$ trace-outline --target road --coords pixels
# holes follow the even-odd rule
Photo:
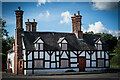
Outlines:
[[[119,76],[120,72],[118,73],[108,73],[94,74],[84,74],[72,75],[74,74],[70,75],[59,75],[45,76],[29,76],[19,75],[4,73],[2,75],[2,80],[116,80],[120,80],[119,77],[120,79],[120,74]]]

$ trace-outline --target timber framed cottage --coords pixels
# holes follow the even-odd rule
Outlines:
[[[26,27],[26,31],[24,31],[23,26],[23,12],[18,6],[18,10],[15,11],[16,16],[16,20],[15,39],[15,44],[13,44],[13,49],[9,50],[8,52],[7,59],[9,63],[7,65],[8,69],[11,69],[13,73],[18,74],[25,74],[23,75],[32,74],[50,73],[63,72],[64,72],[68,70],[81,71],[85,71],[100,70],[104,69],[109,68],[110,63],[109,60],[109,50],[106,43],[103,40],[100,35],[92,34],[84,34],[81,30],[81,20],[82,16],[80,15],[79,10],[77,15],[75,14],[71,17],[72,21],[72,29],[73,29],[72,33],[54,32],[36,32],[37,22],[36,23],[34,18],[32,23],[31,21],[30,23],[29,18],[26,23],[25,21]]]

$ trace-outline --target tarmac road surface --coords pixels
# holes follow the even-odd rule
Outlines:
[[[31,76],[17,75],[9,73],[7,73],[3,72],[2,75],[2,80],[120,80],[120,72],[114,73],[107,73],[93,74],[77,74],[63,75],[54,75],[50,76],[52,75],[46,76],[42,75],[44,76],[37,76],[33,75]]]

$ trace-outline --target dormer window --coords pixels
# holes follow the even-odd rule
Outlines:
[[[39,38],[34,41],[34,45],[37,51],[38,50],[44,50],[44,44],[43,40],[39,37],[37,37]]]
[[[102,43],[100,39],[99,39],[95,42],[95,46],[98,50],[102,50]]]
[[[60,46],[62,50],[67,50],[68,48],[68,44],[65,38],[66,37],[62,37],[61,39],[60,37],[57,43],[59,44],[59,48]]]

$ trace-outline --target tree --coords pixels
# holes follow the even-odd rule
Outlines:
[[[84,32],[87,34],[94,34],[94,32],[92,31],[88,32]]]
[[[113,51],[115,46],[117,45],[117,40],[118,42],[117,37],[113,36],[112,34],[104,33],[95,33],[99,35],[100,35],[105,42],[108,46],[111,51]],[[87,34],[94,34],[94,32],[92,31],[90,32],[84,32]]]
[[[7,58],[7,51],[11,49],[12,49],[12,45],[14,41],[14,37],[9,37],[6,39],[2,39],[2,52],[3,54],[2,58],[3,56],[2,61],[4,63],[6,63],[6,58],[7,60],[6,56]]]
[[[2,53],[0,53],[1,56],[2,54],[2,64],[3,62],[5,65],[6,62],[7,57],[6,59],[7,56],[7,51],[11,49],[12,47],[13,41],[14,43],[14,37],[9,37],[8,34],[7,30],[5,29],[6,25],[6,21],[4,19],[3,21],[1,17],[0,20],[0,21],[2,32],[0,35],[2,38],[1,37],[2,43]],[[6,37],[6,38],[5,39],[5,37]]]
[[[0,19],[0,22],[2,30],[2,34],[1,35],[3,39],[4,36],[8,36],[8,33],[6,29],[5,30],[6,25],[6,21],[4,19],[3,21],[1,17]]]
[[[95,34],[101,35],[101,36],[105,42],[108,46],[111,51],[113,51],[115,46],[117,45],[117,40],[118,42],[117,37],[116,37],[111,34],[105,33],[101,34],[103,33],[97,33]]]
[[[113,51],[117,54],[113,57],[112,57],[111,61],[112,65],[116,65],[114,66],[118,65],[116,66],[120,67],[120,44],[119,40],[116,46],[115,45],[115,50]]]

